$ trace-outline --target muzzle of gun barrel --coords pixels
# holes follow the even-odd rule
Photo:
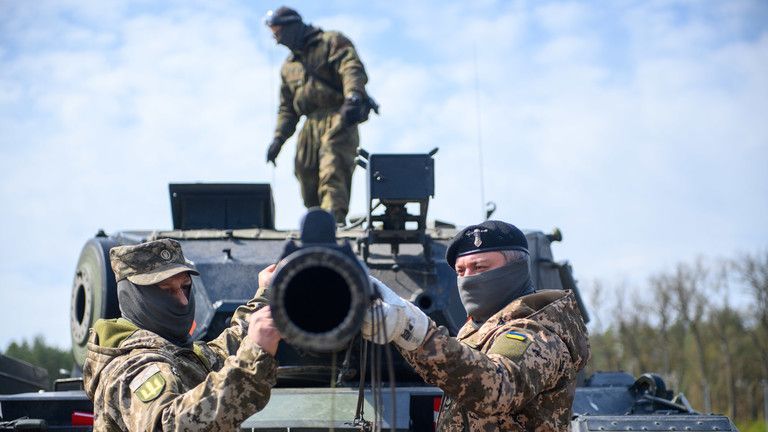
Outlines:
[[[333,247],[317,246],[308,246],[295,251],[282,260],[272,277],[270,291],[272,315],[285,340],[295,346],[309,351],[324,352],[334,352],[346,348],[353,337],[359,332],[370,298],[371,289],[366,271],[355,258]]]

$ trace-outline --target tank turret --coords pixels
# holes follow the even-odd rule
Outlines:
[[[299,231],[274,229],[275,209],[269,184],[170,184],[169,189],[173,229],[98,233],[84,244],[72,284],[71,331],[76,373],[85,359],[88,330],[98,319],[119,317],[114,275],[109,265],[108,250],[115,246],[171,237],[181,243],[184,254],[201,273],[192,280],[197,309],[191,335],[196,340],[213,340],[228,324],[234,310],[254,296],[258,288],[257,272],[284,258],[282,266],[299,273],[310,270],[280,289],[289,294],[272,304],[285,313],[281,319],[300,329],[278,348],[278,386],[268,407],[242,425],[253,430],[326,425],[321,420],[313,424],[313,413],[299,409],[296,404],[323,404],[328,398],[331,383],[338,387],[332,392],[337,410],[355,411],[360,339],[353,336],[360,319],[356,294],[347,290],[365,290],[364,283],[343,275],[344,270],[359,268],[382,281],[455,335],[467,318],[456,288],[456,274],[444,259],[446,247],[458,230],[451,224],[427,221],[428,202],[435,193],[435,150],[422,154],[370,154],[361,150],[358,164],[367,170],[367,213],[351,225],[329,234],[335,227]],[[659,376],[648,374],[636,379],[622,372],[602,372],[584,380],[575,397],[573,430],[629,430],[646,428],[672,430],[735,429],[727,417],[699,415],[682,395],[673,396]],[[427,387],[406,363],[395,355],[392,366],[398,391],[382,397],[395,397],[399,415],[393,420],[398,430],[422,430],[430,428],[441,393],[437,388]],[[556,229],[550,233],[524,229],[529,244],[531,276],[536,289],[574,290],[585,322],[590,318],[579,295],[571,264],[553,259],[551,244],[562,240],[562,233]],[[339,302],[302,301],[314,287],[312,282],[321,278],[326,286],[342,280],[345,287],[331,296]],[[319,411],[334,419],[337,428],[350,418],[346,415]],[[329,308],[338,310],[319,323],[313,319]],[[308,344],[296,342],[313,338],[313,334],[328,336]],[[394,413],[384,400],[382,418]],[[368,388],[365,400],[376,400]],[[29,411],[19,411],[19,415],[36,416]]]
[[[71,310],[71,332],[76,370],[84,363],[89,329],[97,319],[120,317],[115,282],[108,255],[110,247],[162,238],[173,238],[181,243],[185,255],[199,270],[200,276],[193,276],[193,290],[197,304],[192,334],[195,340],[212,340],[229,324],[228,319],[237,307],[252,298],[258,287],[256,275],[264,268],[280,259],[287,244],[300,240],[300,232],[274,230],[274,203],[269,185],[263,184],[170,184],[169,191],[173,230],[122,231],[108,235],[101,231],[83,246],[73,282]],[[358,163],[368,170],[368,212],[358,225],[338,230],[336,236],[339,243],[345,242],[371,275],[385,282],[402,296],[416,304],[435,321],[455,334],[467,318],[457,293],[455,274],[444,259],[447,244],[457,231],[454,226],[444,224],[429,226],[427,212],[430,197],[434,195],[434,158],[436,149],[426,154],[370,154],[361,150]],[[328,354],[307,352],[284,343],[279,351],[281,385],[327,383],[333,358]],[[561,276],[564,266],[552,260],[550,244],[556,237],[537,231],[527,231],[534,283],[543,288],[562,289]],[[396,359],[397,378],[409,382],[421,382],[401,359]]]

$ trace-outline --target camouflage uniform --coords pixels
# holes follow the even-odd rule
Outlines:
[[[83,377],[86,393],[94,404],[94,431],[144,431],[237,430],[243,421],[266,405],[272,388],[276,381],[277,365],[275,358],[246,337],[251,314],[267,304],[259,291],[252,300],[237,309],[232,317],[230,327],[210,343],[196,342],[188,346],[179,346],[151,331],[140,328],[125,318],[98,320],[90,331],[87,355],[83,370]],[[154,284],[181,272],[199,273],[184,258],[179,243],[168,238],[137,245],[115,247],[110,250],[111,264],[119,285],[124,278],[133,283],[148,285]]]
[[[576,374],[585,365],[589,355],[589,345],[585,326],[572,293],[558,290],[546,290],[518,298],[478,327],[470,321],[463,326],[456,338],[449,337],[447,330],[432,323],[423,344],[415,351],[401,353],[426,381],[444,390],[444,399],[440,410],[437,431],[512,431],[517,430],[564,431],[569,429]]]
[[[245,337],[248,327],[248,316],[264,305],[264,299],[257,298],[238,308],[233,316],[231,326],[216,339],[208,343],[196,342],[189,348],[178,347],[150,331],[140,329],[125,319],[99,320],[91,331],[83,374],[86,393],[94,403],[94,431],[128,431],[237,430],[243,421],[266,405],[276,378],[277,360]]]
[[[303,114],[307,118],[299,135],[295,160],[295,175],[299,181],[304,204],[307,208],[317,206],[334,213],[338,221],[342,221],[348,210],[352,176],[355,165],[354,161],[359,141],[357,125],[343,127],[339,111],[345,96],[355,92],[364,96],[367,75],[351,41],[341,33],[317,30],[306,42],[301,59],[294,53],[287,58],[281,69],[280,103],[275,136],[280,142],[285,142],[294,132],[299,119]],[[314,69],[314,73],[343,90],[343,94],[318,81],[305,72],[303,63]]]

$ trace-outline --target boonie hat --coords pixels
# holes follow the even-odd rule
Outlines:
[[[191,263],[184,258],[180,244],[174,239],[161,239],[134,245],[113,247],[109,252],[111,264],[117,282],[127,278],[131,282],[138,285],[150,285],[158,283],[170,277],[183,272],[188,272],[194,275],[199,275]]]
[[[450,242],[446,251],[446,259],[449,265],[453,268],[458,257],[485,252],[508,250],[518,250],[528,252],[528,242],[523,232],[513,225],[501,221],[489,220],[479,224],[466,227],[455,236]]]

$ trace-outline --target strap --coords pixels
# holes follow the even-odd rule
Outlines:
[[[303,65],[304,69],[309,76],[318,81],[326,86],[343,95],[343,90],[335,85],[331,82],[315,73],[314,69],[309,67],[309,66],[299,55],[294,57]]]
[[[327,87],[339,93],[344,98],[343,89],[338,87],[333,83],[315,73],[314,69],[309,67],[309,66],[302,58],[297,55],[293,57],[302,64],[306,73],[311,77]],[[364,91],[363,100],[368,106],[368,110],[373,110],[377,114],[379,114],[379,106],[377,102]],[[365,119],[368,118],[366,113]]]
[[[360,337],[360,373],[357,404],[355,412],[355,416],[352,423],[353,426],[359,428],[360,431],[367,432],[372,431],[372,423],[364,418],[365,387],[365,382],[368,348],[368,343]]]
[[[203,363],[208,369],[209,371],[212,370],[212,366],[207,358],[204,354],[201,347],[197,344],[193,343],[193,347],[192,348],[194,353]]]

